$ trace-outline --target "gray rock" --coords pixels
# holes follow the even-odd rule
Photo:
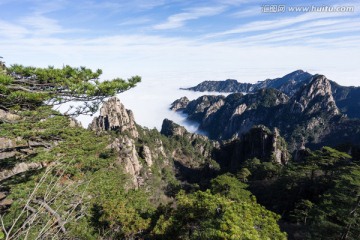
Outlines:
[[[12,122],[16,121],[20,119],[20,116],[4,110],[2,109],[0,109],[0,120],[2,120],[8,122]]]
[[[113,97],[106,101],[100,109],[100,113],[99,117],[96,117],[89,126],[89,129],[99,132],[104,131],[117,131],[120,133],[128,133],[131,137],[136,138],[138,137],[138,134],[133,114],[131,110],[127,110],[117,97]]]
[[[183,97],[177,100],[172,103],[170,109],[174,111],[177,111],[182,110],[186,108],[189,102],[189,99],[187,97]]]

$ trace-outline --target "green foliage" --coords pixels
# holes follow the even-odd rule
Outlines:
[[[163,215],[160,216],[158,221],[152,232],[156,238],[165,239],[286,239],[286,235],[280,231],[277,224],[278,216],[252,201],[234,201],[218,194],[212,194],[209,190],[204,192],[198,191],[192,194],[187,194],[180,192],[177,196],[177,208],[169,211],[165,211]]]
[[[238,179],[239,179],[243,182],[247,182],[248,180],[248,178],[251,174],[250,170],[247,168],[241,168],[236,175]]]
[[[249,200],[250,198],[250,194],[252,194],[248,191],[244,189],[247,188],[247,185],[241,182],[234,177],[230,174],[223,174],[211,180],[211,192],[214,194],[220,194],[232,200],[240,201],[243,200]]]
[[[148,228],[151,220],[150,217],[155,209],[149,202],[148,194],[140,190],[130,190],[126,191],[124,188],[126,181],[126,177],[119,175],[119,170],[115,169],[108,171],[100,171],[96,173],[91,184],[90,191],[94,193],[92,212],[92,222],[95,228],[95,232],[99,231],[102,236],[114,238],[124,238],[128,239],[134,238],[137,234],[142,232]]]
[[[254,159],[249,159],[244,162],[243,167],[238,173],[240,177],[244,180],[248,180],[247,178],[255,179],[260,180],[269,179],[277,177],[281,172],[283,166],[275,162],[262,162],[258,159],[256,158],[252,158]],[[246,179],[243,178],[246,177]]]
[[[45,103],[52,106],[72,101],[78,101],[83,103],[75,108],[71,108],[71,114],[76,115],[88,113],[93,113],[97,111],[100,104],[106,97],[112,96],[125,91],[135,86],[142,80],[139,76],[134,76],[126,81],[122,79],[118,78],[112,80],[98,81],[103,71],[99,70],[94,72],[90,69],[84,67],[76,68],[68,66],[58,69],[50,66],[46,68],[25,67],[21,65],[13,65],[7,69],[7,75],[0,74],[0,104],[3,108],[12,109],[16,108],[25,109],[34,109]]]
[[[297,203],[294,210],[292,214],[292,217],[299,223],[307,224],[306,223],[310,212],[314,206],[314,205],[311,201],[302,199],[299,203]]]
[[[288,223],[296,223],[299,229],[297,234],[301,233],[304,238],[306,234],[312,239],[356,239],[358,224],[360,219],[356,209],[353,213],[356,215],[349,214],[355,209],[359,194],[359,183],[357,179],[360,175],[357,169],[359,168],[349,155],[328,147],[323,147],[322,149],[315,151],[309,153],[304,162],[294,163],[290,163],[285,166],[271,178],[264,178],[263,172],[268,174],[272,172],[272,167],[266,169],[263,163],[255,160],[249,160],[244,164],[248,167],[252,174],[248,183],[250,189],[257,198],[259,202],[275,212],[283,214],[282,220]]]
[[[318,239],[322,238],[333,239],[358,239],[360,235],[360,166],[355,166],[348,169],[335,180],[335,186],[327,191],[321,198],[320,202],[313,211],[312,219],[312,233],[314,237]]]

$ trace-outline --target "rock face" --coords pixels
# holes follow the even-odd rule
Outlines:
[[[186,108],[189,102],[189,99],[187,97],[183,97],[177,100],[172,103],[170,109],[174,111],[177,111],[182,110]]]
[[[321,75],[315,75],[310,85],[306,86],[301,90],[297,93],[293,100],[293,113],[301,113],[306,110],[305,114],[309,115],[317,112],[320,110],[326,111],[328,115],[336,115],[340,114],[340,112],[336,105],[335,101],[332,94],[331,84],[329,80],[325,76]]]
[[[315,75],[310,79],[310,83],[304,85],[290,98],[284,93],[274,89],[261,89],[254,93],[244,95],[240,93],[231,94],[226,97],[220,96],[204,96],[189,102],[183,112],[188,114],[188,119],[196,121],[201,124],[199,129],[207,132],[210,139],[220,139],[224,140],[239,137],[250,130],[253,126],[260,125],[264,125],[270,128],[278,128],[289,143],[289,149],[292,151],[305,147],[310,147],[325,144],[333,145],[347,142],[352,143],[356,143],[360,141],[360,135],[357,133],[360,127],[359,120],[350,119],[343,115],[337,106],[333,93],[331,81],[322,75]],[[340,134],[344,138],[336,140],[336,135]]]
[[[161,133],[162,134],[168,137],[175,136],[183,136],[187,131],[184,127],[179,125],[168,119],[164,119],[162,124]]]
[[[215,157],[220,163],[223,169],[235,172],[239,169],[241,163],[249,159],[257,158],[263,162],[271,162],[279,164],[285,164],[289,161],[290,157],[285,140],[281,137],[278,128],[271,131],[263,125],[253,127],[250,131],[236,139],[227,142],[215,151]]]
[[[115,138],[115,139],[109,147],[110,148],[116,150],[118,153],[117,164],[123,167],[125,172],[129,174],[131,183],[131,187],[137,188],[142,185],[143,181],[144,181],[142,176],[140,176],[140,172],[143,167],[139,160],[138,153],[137,153],[134,140],[126,136],[122,137]]]
[[[162,134],[168,137],[179,137],[184,139],[189,142],[192,148],[196,149],[197,153],[201,155],[202,157],[207,158],[211,158],[211,152],[213,148],[217,148],[220,146],[220,142],[210,140],[205,136],[198,134],[193,133],[189,133],[184,127],[179,125],[168,119],[164,119],[162,126],[161,133]],[[172,156],[178,161],[185,165],[190,161],[192,161],[195,159],[187,159],[183,155],[185,154],[181,151],[175,151]]]
[[[131,110],[127,110],[117,97],[112,97],[106,102],[105,102],[100,110],[100,116],[95,118],[91,124],[90,123],[89,129],[96,131],[110,131],[108,130],[117,131],[120,133],[129,133],[133,138],[137,138],[138,134],[135,123],[133,114]]]
[[[233,137],[237,137],[251,129],[255,125],[260,124],[270,118],[273,113],[270,109],[277,106],[287,103],[289,99],[286,95],[274,89],[263,89],[254,94],[250,94],[244,95],[240,93],[232,94],[226,97],[222,96],[203,96],[189,103],[183,112],[188,114],[188,119],[199,122],[200,124],[200,130],[206,131],[211,139],[229,139]]]
[[[42,168],[48,163],[39,163],[25,162],[26,158],[36,153],[36,148],[50,148],[51,144],[49,143],[26,140],[20,137],[14,138],[0,137],[0,162],[1,166],[0,173],[0,181],[4,180],[13,176],[27,171]],[[13,160],[16,160],[17,164],[14,165],[12,164]]]
[[[350,118],[360,118],[360,87],[347,87],[341,86],[338,84],[330,80],[333,96],[334,98],[337,106],[341,112],[345,114]]]

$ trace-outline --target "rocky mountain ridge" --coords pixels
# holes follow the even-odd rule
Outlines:
[[[289,143],[289,149],[292,151],[304,146],[314,146],[327,143],[334,145],[335,136],[343,136],[341,142],[354,143],[359,140],[359,120],[351,120],[337,107],[332,88],[332,82],[322,75],[314,75],[309,84],[305,84],[295,93],[290,97],[286,94],[278,90],[271,88],[267,88],[261,89],[254,93],[247,94],[237,93],[231,94],[226,97],[222,96],[203,96],[195,100],[187,102],[185,97],[177,100],[172,104],[171,109],[175,111],[182,111],[187,114],[189,119],[200,123],[199,129],[208,132],[210,139],[229,139],[234,137],[238,137],[247,132],[254,126],[261,124],[271,128],[277,127]]]
[[[205,81],[194,87],[186,88],[181,88],[184,90],[198,91],[203,92],[208,91],[233,93],[237,92],[244,93],[254,93],[261,89],[270,88],[276,89],[291,97],[301,89],[305,85],[309,85],[315,75],[309,73],[302,70],[297,70],[282,77],[273,79],[267,79],[263,81],[259,81],[255,84],[245,83],[241,83],[236,80],[212,81]],[[360,87],[349,87],[341,86],[333,81],[329,80],[332,89],[333,97],[338,107],[342,113],[347,114],[351,118],[360,118],[360,111],[358,111],[360,104]]]
[[[258,91],[259,89],[268,88],[274,88],[279,90],[283,92],[288,95],[291,95],[296,92],[297,89],[305,83],[309,83],[309,79],[313,76],[311,74],[302,70],[298,70],[279,78],[262,80],[254,84],[250,83],[241,83],[236,80],[232,79],[228,79],[223,81],[205,81],[201,83],[196,86],[188,88],[180,88],[186,90],[198,91],[203,92],[207,91],[224,92],[229,92],[227,93],[236,92],[249,93]]]

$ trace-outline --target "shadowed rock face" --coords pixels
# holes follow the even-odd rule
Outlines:
[[[264,126],[260,125],[254,127],[248,132],[233,140],[224,143],[218,149],[214,150],[215,157],[224,169],[235,172],[239,169],[241,163],[249,159],[257,158],[263,162],[271,162],[281,164],[286,164],[290,159],[290,155],[287,149],[287,145],[284,139],[280,135],[279,130],[275,128],[273,131]]]
[[[128,132],[133,138],[137,138],[138,134],[133,114],[131,110],[127,110],[117,97],[112,97],[106,102],[105,102],[100,110],[100,116],[95,118],[89,126],[89,129],[99,132],[100,131],[110,131],[108,130],[118,131],[119,133],[123,133]]]
[[[238,93],[231,94],[226,97],[220,96],[204,96],[192,101],[188,102],[183,112],[188,114],[188,119],[196,121],[200,123],[199,129],[207,132],[210,139],[220,139],[224,140],[239,137],[250,130],[253,126],[260,125],[264,125],[270,128],[278,128],[289,144],[289,149],[292,151],[302,148],[320,146],[326,144],[333,146],[337,144],[346,143],[356,143],[360,141],[360,136],[359,131],[360,127],[359,120],[347,118],[336,105],[336,100],[333,94],[332,86],[332,82],[322,75],[314,75],[308,84],[304,84],[290,97],[284,93],[275,89],[261,89],[256,92],[245,95]],[[336,141],[336,136],[342,136],[342,138]]]

